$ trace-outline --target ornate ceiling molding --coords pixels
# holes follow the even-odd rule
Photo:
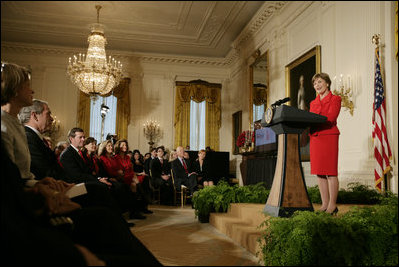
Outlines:
[[[285,6],[289,1],[267,1],[262,7],[255,15],[247,25],[235,41],[233,42],[232,47],[238,50],[240,50],[243,44],[249,39],[254,36],[258,29],[268,21],[271,17]]]
[[[225,58],[193,57],[177,56],[136,53],[131,53],[124,51],[115,51],[109,50],[108,53],[114,57],[120,59],[126,58],[126,60],[133,59],[137,60],[143,63],[158,63],[181,64],[203,65],[221,67],[228,67],[234,60],[234,58],[238,56],[234,53],[231,53]],[[74,48],[45,46],[41,45],[29,45],[18,43],[14,43],[2,42],[1,49],[2,54],[6,54],[8,52],[21,54],[46,55],[63,56],[68,57],[79,52],[84,53],[88,50],[84,49],[79,50]]]

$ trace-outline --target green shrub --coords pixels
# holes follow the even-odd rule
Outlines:
[[[351,265],[365,266],[398,265],[398,197],[392,194],[386,198],[389,205],[376,205],[369,207],[354,207],[347,213],[337,217],[321,212],[298,211],[290,218],[272,217],[266,220],[260,227],[265,228],[259,241],[262,249],[262,255],[265,265],[288,265],[292,266],[305,265]]]
[[[253,185],[241,186],[240,188],[237,184],[235,187],[236,203],[266,203],[270,190],[267,190],[264,183],[262,182]]]
[[[203,215],[207,216],[211,212],[225,212],[228,210],[230,203],[266,203],[267,198],[270,191],[265,188],[264,183],[259,183],[254,185],[240,186],[237,185],[231,186],[225,181],[220,181],[216,186],[206,187],[194,193],[192,201],[193,201],[193,206],[195,210],[195,216]]]

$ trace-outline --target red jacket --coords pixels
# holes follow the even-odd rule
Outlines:
[[[321,100],[319,94],[310,104],[310,109],[309,111],[317,114],[322,115],[327,117],[327,121],[324,123],[316,125],[310,128],[310,136],[324,135],[335,134],[339,135],[340,132],[337,126],[337,118],[340,112],[341,106],[341,96],[333,95],[331,92]]]

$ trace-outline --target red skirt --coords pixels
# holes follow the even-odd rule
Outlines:
[[[318,135],[316,136],[310,136],[310,154],[311,174],[318,175],[338,176],[338,151],[339,135]]]
[[[140,183],[142,183],[145,177],[145,175],[137,175],[137,177]]]

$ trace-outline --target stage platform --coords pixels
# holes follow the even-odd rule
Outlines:
[[[257,240],[261,235],[261,231],[258,227],[268,216],[263,213],[263,210],[266,204],[238,203],[232,203],[227,213],[211,213],[210,216],[209,223],[222,233],[234,240],[235,242],[243,247],[254,255],[260,250],[259,244]],[[338,216],[349,211],[350,207],[355,206],[351,204],[338,204],[339,211]],[[313,204],[314,211],[320,209],[320,204]],[[258,258],[261,259],[261,253],[259,253]],[[367,206],[365,205],[356,205],[359,206]]]

